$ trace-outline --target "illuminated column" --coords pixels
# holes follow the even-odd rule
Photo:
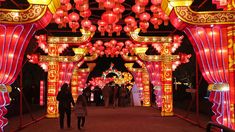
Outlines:
[[[49,118],[57,117],[59,116],[58,111],[58,104],[56,98],[57,92],[58,94],[59,71],[59,62],[55,60],[52,60],[48,62],[48,81],[47,86],[48,84],[47,97],[47,115],[45,115]],[[48,44],[48,57],[58,57],[59,55],[58,49],[58,45],[54,44]]]
[[[149,78],[148,73],[146,68],[133,68],[134,63],[126,63],[125,65],[129,71],[133,72],[137,72],[135,73],[137,74],[141,73],[141,78],[139,79],[141,79],[141,83],[140,81],[140,80],[137,80],[137,78],[138,77],[133,76],[136,78],[135,82],[136,81],[140,82],[140,83],[142,84],[138,86],[143,86],[139,88],[142,90],[143,104],[143,106],[148,106],[152,105],[150,103],[150,93],[149,82]]]
[[[88,68],[81,68],[77,67],[74,69],[71,81],[71,87],[72,95],[75,102],[77,99],[78,95],[82,94],[82,90],[85,88],[85,84],[88,76],[89,76],[89,74],[94,68],[96,64],[94,63],[88,63],[87,66],[88,64]]]
[[[203,11],[199,12],[193,11],[190,7],[194,0],[163,0],[161,6],[164,11],[170,18],[172,24],[179,30],[183,30],[188,37],[193,46],[201,72],[206,81],[210,84],[209,87],[216,87],[215,90],[211,90],[209,100],[213,103],[212,110],[214,114],[212,117],[212,121],[227,126],[227,127],[235,129],[234,118],[234,77],[234,31],[235,19],[234,0],[230,1],[223,1],[225,5],[221,5],[222,0],[218,3],[216,2],[217,5],[224,7],[223,11]]]
[[[178,55],[171,55],[172,47],[170,43],[163,43],[160,52],[161,50],[161,55],[146,55],[145,52],[146,52],[148,48],[146,47],[141,47],[135,48],[135,54],[137,54],[140,59],[146,61],[150,61],[161,62],[162,76],[161,80],[162,82],[162,110],[161,115],[164,116],[172,116],[173,114],[173,107],[172,82],[172,66],[174,61],[177,61],[181,59],[182,58]],[[190,57],[191,56],[186,56],[184,59],[186,63]]]

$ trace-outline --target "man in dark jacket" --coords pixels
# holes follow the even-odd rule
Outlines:
[[[64,83],[61,88],[61,89],[58,94],[57,97],[58,102],[59,100],[59,107],[60,123],[60,128],[63,129],[64,127],[64,115],[66,112],[67,118],[67,127],[70,128],[71,116],[71,102],[74,106],[75,105],[74,101],[72,97],[72,95],[68,88],[68,84],[66,83]]]

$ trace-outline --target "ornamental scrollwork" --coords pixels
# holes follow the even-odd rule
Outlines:
[[[30,5],[29,8],[28,8],[24,10],[20,10],[6,9],[2,9],[0,13],[0,23],[12,23],[19,24],[17,23],[23,24],[37,21],[38,20],[44,15],[47,9],[47,6],[45,5]]]
[[[185,6],[178,6],[174,8],[174,10],[178,17],[183,21],[190,24],[199,25],[203,25],[220,24],[235,24],[235,11],[212,11],[198,12],[192,11],[189,7]]]

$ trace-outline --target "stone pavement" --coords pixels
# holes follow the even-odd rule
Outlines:
[[[206,130],[197,126],[190,124],[190,123],[175,116],[171,117],[160,117],[160,111],[152,107],[134,107],[118,108],[112,109],[114,108],[94,107],[88,107],[88,115],[86,119],[85,127],[80,131],[87,132],[205,132]],[[65,131],[72,132],[78,131],[76,124],[77,122],[76,118],[72,113],[72,128],[67,128],[65,121],[65,129],[60,130],[59,125],[59,119],[49,119],[45,118],[35,123],[28,126],[19,132],[61,132]],[[13,123],[17,120],[9,119],[9,123],[5,130],[6,132],[10,132],[18,127]],[[207,121],[203,120],[202,122],[204,126]],[[25,116],[24,116],[24,118],[30,118]]]

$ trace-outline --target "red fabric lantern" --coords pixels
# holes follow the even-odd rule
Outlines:
[[[160,5],[162,0],[151,0],[151,3],[154,5]]]
[[[134,4],[136,5],[132,6],[132,11],[136,13],[137,14],[143,13],[145,10],[145,8],[140,6],[139,4]]]
[[[72,32],[76,32],[76,29],[80,27],[78,26],[80,26],[78,22],[69,22],[69,26],[72,30]]]
[[[95,25],[91,25],[89,29],[89,31],[94,32],[96,31],[96,26]]]
[[[111,11],[105,11],[107,12],[103,13],[101,17],[103,21],[104,20],[107,24],[113,24],[117,22],[118,22],[118,18],[116,14]]]
[[[116,25],[114,28],[114,30],[117,34],[117,36],[119,36],[122,29],[122,26],[120,25]]]
[[[82,5],[78,5],[77,3],[76,8],[77,9],[80,11],[84,11],[89,9],[89,5],[90,4],[86,3]]]
[[[73,22],[77,22],[78,21],[80,17],[79,16],[76,12],[73,12],[69,14],[69,20]]]
[[[136,0],[136,3],[142,6],[146,6],[148,4],[149,0]]]
[[[91,24],[92,24],[90,20],[86,19],[84,20],[83,21],[82,19],[81,24],[84,29],[86,29],[90,28]]]
[[[155,29],[158,29],[159,27],[159,23],[158,19],[160,19],[154,16],[150,19],[151,24],[152,23],[153,24]]]
[[[104,3],[104,7],[108,9],[110,9],[114,8],[115,4],[114,0],[106,0]]]
[[[149,27],[149,22],[140,22],[139,24],[140,28],[143,32],[147,32],[147,28]]]
[[[84,3],[84,0],[74,0],[75,3],[81,5]]]
[[[98,29],[101,33],[101,36],[104,36],[105,34],[105,27],[103,26],[99,26]]]
[[[140,15],[139,17],[141,21],[149,21],[150,17],[150,14],[146,12],[145,12],[141,14]]]
[[[129,17],[126,17],[124,21],[126,22],[124,23],[130,24],[134,22],[135,20],[135,18],[131,16],[127,16]]]
[[[91,10],[90,9],[80,12],[80,16],[84,17],[82,18],[87,18],[91,16]]]

